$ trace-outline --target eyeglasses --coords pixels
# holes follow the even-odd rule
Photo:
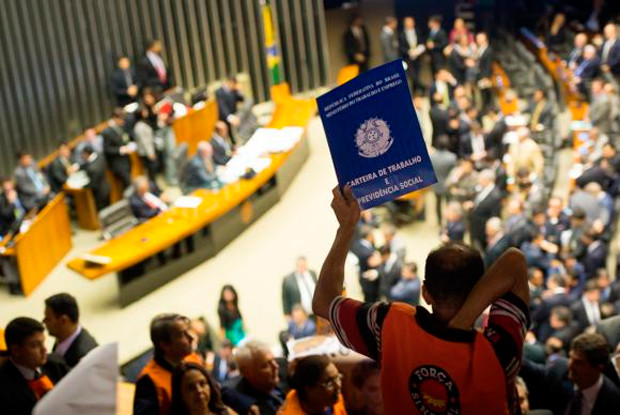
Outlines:
[[[326,389],[332,389],[336,387],[337,385],[341,384],[343,377],[343,375],[339,373],[338,375],[330,378],[323,382],[319,383],[319,385]]]

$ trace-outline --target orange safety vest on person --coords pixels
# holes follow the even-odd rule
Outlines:
[[[420,327],[415,318],[416,309],[406,304],[393,303],[383,323],[381,338],[382,393],[386,414],[393,414],[504,415],[509,413],[508,409],[505,374],[490,343],[482,333],[476,331],[473,342],[460,342],[444,340],[428,333]]]
[[[159,413],[162,415],[168,415],[171,403],[172,385],[171,386],[172,377],[172,373],[160,365],[152,358],[142,370],[138,378],[139,379],[145,376],[149,376],[154,384],[157,393],[159,408]],[[192,353],[183,360],[187,363],[195,363],[201,365],[205,365],[202,359],[197,353]]]
[[[289,392],[287,396],[284,404],[282,408],[278,411],[278,415],[308,415],[302,408],[297,391],[293,389]],[[332,410],[333,410],[332,415],[347,415],[342,394],[340,394],[337,402],[333,405]]]

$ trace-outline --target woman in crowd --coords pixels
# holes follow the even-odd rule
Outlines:
[[[222,401],[219,385],[212,379],[204,367],[193,363],[184,363],[176,368],[172,377],[172,397],[170,415],[226,415],[229,413]]]
[[[346,415],[346,411],[341,393],[341,384],[342,376],[336,367],[327,356],[322,355],[306,356],[297,361],[292,378],[293,389],[288,394],[283,407],[280,411],[281,415],[312,415],[317,414]]]
[[[238,305],[238,296],[236,291],[232,285],[226,285],[222,288],[218,308],[218,313],[223,336],[229,340],[236,347],[245,337],[245,333],[243,325],[243,320]]]
[[[465,24],[464,20],[461,18],[456,18],[454,22],[453,29],[450,31],[449,38],[450,43],[458,43],[458,38],[464,35],[468,43],[473,43],[474,41],[473,35],[469,31]]]

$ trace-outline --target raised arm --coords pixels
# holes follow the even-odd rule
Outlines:
[[[338,220],[339,224],[335,239],[322,267],[313,298],[313,310],[315,315],[323,318],[328,319],[329,308],[333,300],[342,293],[344,277],[344,271],[346,256],[358,222],[360,217],[360,208],[349,186],[344,188],[344,195],[341,194],[340,189],[337,187],[332,190],[333,196],[331,206]]]
[[[471,328],[478,317],[491,303],[510,291],[520,298],[526,305],[529,304],[529,292],[527,270],[527,265],[524,256],[521,251],[515,248],[510,248],[491,266],[474,287],[462,307],[449,323],[450,327],[462,329],[466,330]]]

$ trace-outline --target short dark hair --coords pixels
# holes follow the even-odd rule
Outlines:
[[[16,345],[21,346],[26,339],[39,332],[44,332],[45,328],[39,321],[26,317],[19,317],[14,319],[7,325],[4,334],[7,347],[9,351],[11,346]]]
[[[111,118],[116,118],[125,119],[125,111],[121,108],[117,108],[113,110],[111,114]]]
[[[151,49],[156,43],[160,43],[162,42],[158,39],[154,39],[156,38],[152,39],[147,39],[145,42],[145,48],[147,51]]]
[[[563,288],[566,287],[566,280],[561,274],[555,273],[548,276],[548,281],[552,281],[556,283],[558,286]]]
[[[181,415],[190,414],[182,398],[182,380],[186,373],[193,370],[200,372],[208,382],[210,390],[210,396],[208,406],[210,413],[217,414],[227,414],[228,412],[223,402],[219,385],[211,376],[204,367],[195,363],[183,363],[177,366],[173,372],[171,383],[172,388],[171,401],[171,408],[170,413]]]
[[[433,15],[429,17],[429,22],[436,22],[440,24],[442,23],[442,17],[439,15]]]
[[[391,255],[391,249],[389,244],[385,244],[379,248],[379,251],[380,255]]]
[[[156,315],[152,320],[150,326],[150,337],[155,349],[155,353],[157,354],[161,353],[160,344],[161,342],[168,343],[171,341],[171,334],[173,325],[179,320],[188,321],[188,319],[180,314],[172,313]]]
[[[442,134],[437,137],[435,147],[439,150],[445,150],[449,149],[450,145],[450,141],[449,137],[445,134]]]
[[[28,156],[32,154],[28,151],[23,149],[21,149],[16,152],[16,156],[17,160],[19,160],[23,157],[28,155]]]
[[[449,303],[455,307],[460,308],[474,286],[484,273],[484,262],[479,251],[463,244],[451,242],[431,251],[426,260],[425,271],[425,284],[430,295],[437,301],[441,303]]]
[[[609,346],[603,336],[597,333],[584,333],[574,338],[572,342],[570,350],[585,355],[588,362],[591,366],[604,366],[609,358],[610,351]]]
[[[418,269],[418,267],[416,263],[411,261],[412,262],[407,262],[402,266],[409,269],[414,273],[417,273]]]
[[[76,323],[79,321],[79,308],[76,299],[71,295],[67,293],[60,293],[50,297],[45,300],[46,307],[50,308],[53,313],[58,317],[64,315],[68,317],[71,322]]]
[[[557,319],[561,321],[567,326],[571,323],[572,319],[572,313],[570,309],[568,307],[559,305],[560,306],[556,306],[551,309],[551,314],[556,316]]]
[[[357,364],[352,370],[351,379],[352,384],[358,389],[361,389],[364,385],[368,378],[374,374],[380,374],[381,370],[381,367],[379,363],[373,360],[368,359],[364,359]]]
[[[592,291],[596,291],[600,289],[599,288],[597,281],[593,279],[587,280],[584,288],[584,292]]]
[[[293,388],[295,389],[302,400],[306,398],[306,388],[316,386],[326,368],[332,361],[325,355],[311,355],[298,360],[292,378]]]

